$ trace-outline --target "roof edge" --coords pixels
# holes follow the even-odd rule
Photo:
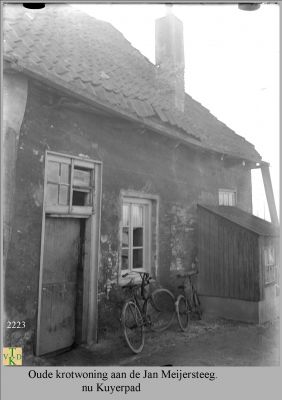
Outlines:
[[[209,207],[209,205],[201,204],[202,203],[197,203],[197,207],[198,207],[202,208],[227,220],[233,223],[242,228],[244,228],[260,236],[275,237],[280,237],[279,233],[276,233],[278,227],[271,222],[262,219],[237,207],[235,207],[243,213],[249,214],[250,215],[254,218],[261,220],[266,223],[267,223],[274,227],[272,235],[259,232],[253,228],[244,226],[238,222],[235,221],[227,216],[224,215]]]
[[[209,148],[203,144],[200,139],[196,139],[191,133],[190,137],[188,133],[182,133],[174,127],[169,128],[163,124],[152,121],[145,117],[142,118],[131,114],[125,111],[106,104],[98,100],[85,96],[84,92],[79,93],[71,88],[66,87],[66,83],[62,84],[58,79],[50,79],[27,68],[21,65],[18,59],[14,57],[10,57],[7,55],[3,55],[3,61],[5,61],[5,69],[22,73],[51,87],[60,90],[64,93],[77,98],[84,103],[96,106],[114,115],[121,116],[126,119],[133,122],[137,122],[146,126],[156,132],[176,140],[181,144],[191,147],[200,151],[207,152],[211,154],[224,155],[240,160],[244,160],[253,163],[261,161],[261,157],[258,152],[259,158],[255,158],[239,156],[232,152],[226,152],[214,150]],[[8,64],[10,64],[8,68]]]

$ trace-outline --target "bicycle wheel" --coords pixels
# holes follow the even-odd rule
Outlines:
[[[190,317],[189,312],[189,307],[187,299],[182,295],[179,295],[176,302],[176,311],[177,317],[181,330],[185,332],[186,331],[188,330]]]
[[[161,288],[155,290],[150,296],[148,300],[147,307],[147,316],[150,322],[150,326],[153,331],[159,332],[167,329],[170,325],[172,323],[175,311],[175,300],[173,295],[170,291],[166,289]]]
[[[122,311],[122,323],[124,335],[127,343],[131,350],[135,353],[140,353],[144,346],[144,333],[142,316],[136,304],[132,301],[129,301],[124,304]]]
[[[202,311],[200,301],[198,295],[196,291],[194,291],[193,294],[193,300],[195,313],[197,314],[199,319],[203,318],[202,317]]]

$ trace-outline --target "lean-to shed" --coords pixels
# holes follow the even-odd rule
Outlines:
[[[199,237],[199,265],[200,271],[198,283],[204,309],[207,313],[216,314],[222,317],[245,321],[262,323],[272,319],[278,314],[278,270],[277,265],[279,257],[278,228],[269,222],[259,218],[236,207],[226,206],[210,206],[198,205]]]

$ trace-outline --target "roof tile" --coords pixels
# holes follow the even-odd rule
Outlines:
[[[75,77],[73,81],[73,85],[77,88],[76,89],[82,90],[82,91],[86,90],[86,85],[82,82],[80,78]]]
[[[164,122],[168,122],[169,120],[165,114],[161,109],[162,108],[156,107],[154,107],[154,108],[158,115],[160,119]]]
[[[103,80],[102,83],[103,87],[108,91],[111,91],[112,92],[114,87],[111,81],[109,80]]]
[[[61,75],[69,72],[69,70],[62,65],[61,64],[57,65],[54,69],[55,73],[59,75]]]
[[[148,117],[152,116],[156,115],[155,114],[154,110],[149,102],[150,101],[144,101],[143,104],[146,111],[146,113]]]
[[[54,81],[78,94],[106,104],[111,107],[125,111],[140,118],[157,118],[165,128],[169,125],[176,131],[180,131],[201,139],[204,146],[215,151],[224,151],[244,158],[258,161],[260,157],[252,145],[247,142],[218,120],[205,108],[187,94],[185,98],[185,113],[181,114],[174,109],[166,94],[169,86],[166,82],[158,78],[158,71],[155,66],[128,42],[120,32],[107,22],[100,21],[69,6],[62,4],[46,4],[45,8],[32,19],[28,18],[28,14],[21,4],[8,4],[5,8],[4,31],[5,44],[4,49],[4,54],[9,60],[12,54],[18,58],[18,65],[22,64],[32,73],[43,76],[45,80]]]

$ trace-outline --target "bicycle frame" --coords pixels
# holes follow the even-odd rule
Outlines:
[[[175,310],[175,300],[173,294],[166,289],[162,288],[155,289],[152,293],[145,293],[145,288],[150,282],[150,277],[148,273],[135,271],[141,275],[141,283],[135,283],[133,279],[126,285],[123,287],[128,289],[130,294],[129,298],[124,303],[122,311],[121,320],[122,325],[126,341],[131,350],[135,353],[142,351],[144,344],[144,327],[148,327],[154,331],[160,332],[168,328],[171,323],[172,322]],[[130,274],[125,274],[124,277]]]
[[[142,322],[144,326],[149,326],[150,322],[147,317],[147,305],[149,297],[149,296],[145,297],[145,295],[144,290],[146,285],[149,284],[149,280],[150,280],[149,274],[140,272],[135,272],[140,275],[142,280],[140,285],[135,285],[126,287],[130,290],[130,295],[131,299],[135,304],[140,312],[140,313],[142,317]],[[141,291],[140,296],[138,293],[139,289]],[[141,301],[143,301],[143,303],[141,306]],[[125,276],[128,274],[124,275]]]
[[[185,277],[183,285],[179,286],[183,291],[183,294],[186,299],[187,300],[190,311],[190,312],[194,312],[199,313],[199,309],[200,303],[197,291],[195,285],[194,285],[192,277],[198,274],[198,271],[194,271],[189,273],[185,276]],[[185,283],[187,280],[188,279],[191,290],[190,296],[187,296],[185,292]],[[195,298],[197,298],[198,304],[196,304],[196,302]]]

